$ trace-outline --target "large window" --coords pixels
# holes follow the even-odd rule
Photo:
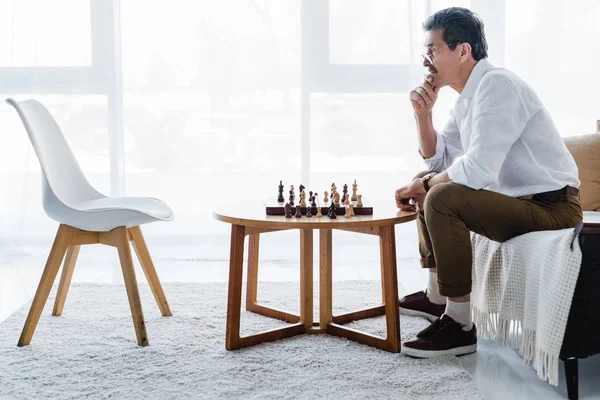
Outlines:
[[[226,232],[227,226],[212,220],[211,209],[218,204],[276,196],[278,180],[323,191],[333,182],[343,185],[357,179],[366,197],[390,199],[394,190],[425,167],[418,154],[415,126],[407,94],[425,74],[420,55],[423,43],[422,21],[430,14],[449,5],[467,6],[480,14],[485,22],[491,63],[513,70],[535,88],[564,136],[592,131],[600,113],[600,75],[600,56],[595,50],[600,40],[600,6],[596,0],[565,1],[469,0],[380,0],[373,2],[354,0],[138,0],[116,1],[92,0],[7,0],[0,2],[0,90],[4,97],[37,98],[47,105],[60,124],[87,176],[98,189],[108,194],[146,195],[162,198],[173,207],[177,218],[173,223],[148,226],[148,235],[207,235]],[[56,225],[42,214],[39,192],[39,167],[17,115],[5,104],[0,105],[4,144],[0,158],[0,186],[6,195],[0,200],[1,236],[52,236]],[[452,89],[442,89],[433,118],[437,127],[444,123],[457,95]]]

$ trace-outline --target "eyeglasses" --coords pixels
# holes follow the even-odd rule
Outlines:
[[[431,65],[434,65],[434,61],[433,60],[439,53],[442,50],[451,45],[449,44],[437,50],[431,52],[431,54],[427,53],[423,53],[421,54],[423,58],[428,61]]]

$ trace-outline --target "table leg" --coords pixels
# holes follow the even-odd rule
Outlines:
[[[389,346],[389,350],[393,352],[400,352],[400,325],[398,303],[398,292],[396,254],[395,230],[393,225],[380,228],[381,247],[383,270],[382,279],[384,288],[386,321],[387,323],[387,341]]]
[[[381,279],[382,299],[382,304],[385,304],[386,299],[385,298],[385,287],[383,278],[384,276],[384,255],[383,250],[384,246],[383,239],[380,235],[379,239],[380,245],[380,259]]]
[[[232,225],[230,251],[229,283],[228,284],[228,299],[226,329],[226,349],[231,350],[239,347],[240,331],[241,298],[242,286],[243,266],[245,227],[238,225]]]
[[[313,320],[313,233],[312,229],[301,229],[300,233],[300,297],[301,301],[300,306],[300,321],[304,323],[305,328],[308,330],[312,328]]]
[[[251,306],[257,302],[258,271],[259,246],[260,236],[258,233],[249,235],[248,264],[246,294],[246,309],[248,310]]]
[[[325,329],[330,322],[332,322],[332,229],[320,229],[319,236],[320,243],[319,248],[320,264],[320,278],[319,282],[320,292],[320,328]]]

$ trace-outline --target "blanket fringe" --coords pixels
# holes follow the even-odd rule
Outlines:
[[[508,346],[519,351],[526,364],[532,363],[540,379],[548,381],[550,385],[558,386],[558,369],[559,357],[550,355],[548,351],[540,348],[536,348],[536,335],[534,330],[527,329],[523,329],[521,320],[500,318],[499,313],[491,313],[482,311],[475,307],[472,307],[472,312],[473,322],[476,327],[478,335],[483,338],[493,340],[503,346]]]

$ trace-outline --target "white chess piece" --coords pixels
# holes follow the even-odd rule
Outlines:
[[[333,199],[336,207],[340,207],[340,194],[336,191],[333,196],[334,196]]]
[[[327,204],[329,202],[328,193],[326,190],[324,193],[324,196],[323,200],[324,204]]]
[[[351,201],[357,201],[357,186],[356,179],[355,179],[353,184],[352,185],[352,192]]]
[[[352,216],[350,217],[354,217],[355,216],[354,207],[354,206],[351,202],[348,206],[350,215]]]
[[[363,207],[362,198],[362,194],[358,194],[357,196],[358,200],[356,206],[359,207]]]
[[[348,194],[346,194],[344,202],[345,205],[349,205],[350,203],[350,195]]]
[[[317,210],[318,210],[316,216],[317,217],[319,218],[322,217],[321,208],[323,207],[319,206],[318,205]]]
[[[352,216],[352,212],[349,206],[348,206],[346,207],[345,208],[345,218],[351,218]]]
[[[302,207],[306,207],[306,194],[304,190],[303,190],[301,194],[300,206]]]

